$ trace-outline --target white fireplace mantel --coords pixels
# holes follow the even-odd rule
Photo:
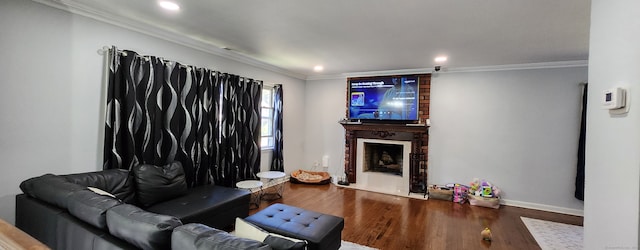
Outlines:
[[[410,182],[409,171],[409,162],[412,144],[411,141],[390,140],[374,139],[369,139],[359,138],[357,141],[356,166],[356,173],[358,177],[358,182],[351,184],[354,188],[377,192],[398,195],[405,195],[409,193]],[[402,145],[403,149],[403,158],[406,159],[402,165],[403,176],[386,173],[364,171],[364,157],[365,143],[391,144]]]

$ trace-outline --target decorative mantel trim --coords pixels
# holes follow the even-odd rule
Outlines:
[[[384,131],[372,131],[374,132],[370,132],[374,135],[376,135],[382,138],[385,138],[396,135],[394,132]]]

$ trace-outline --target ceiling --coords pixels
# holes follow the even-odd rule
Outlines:
[[[436,64],[433,59],[440,55],[448,55],[449,61],[442,63],[443,69],[454,68],[588,60],[590,0],[349,0],[175,0],[182,8],[177,12],[170,12],[159,7],[156,0],[38,0],[52,2],[110,22],[151,31],[157,35],[166,35],[186,39],[196,44],[204,44],[213,53],[233,54],[304,78],[374,71],[386,71],[433,68]],[[324,65],[324,72],[313,72],[315,65]]]

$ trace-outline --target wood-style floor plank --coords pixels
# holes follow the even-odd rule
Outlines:
[[[282,203],[310,210],[342,217],[346,220],[342,236],[343,240],[381,249],[540,249],[522,222],[520,216],[559,222],[576,225],[582,225],[583,221],[582,217],[508,206],[503,206],[499,209],[479,207],[438,200],[420,200],[346,188],[331,184],[321,185],[294,184],[286,182],[283,198],[272,201],[262,201],[258,209],[250,210],[252,214],[274,203]],[[492,230],[493,240],[489,242],[482,240],[480,233],[486,226]]]

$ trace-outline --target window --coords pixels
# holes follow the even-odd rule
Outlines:
[[[273,124],[274,105],[273,100],[273,88],[269,86],[264,86],[262,91],[261,116],[261,143],[260,145],[262,149],[270,149],[274,147]]]

